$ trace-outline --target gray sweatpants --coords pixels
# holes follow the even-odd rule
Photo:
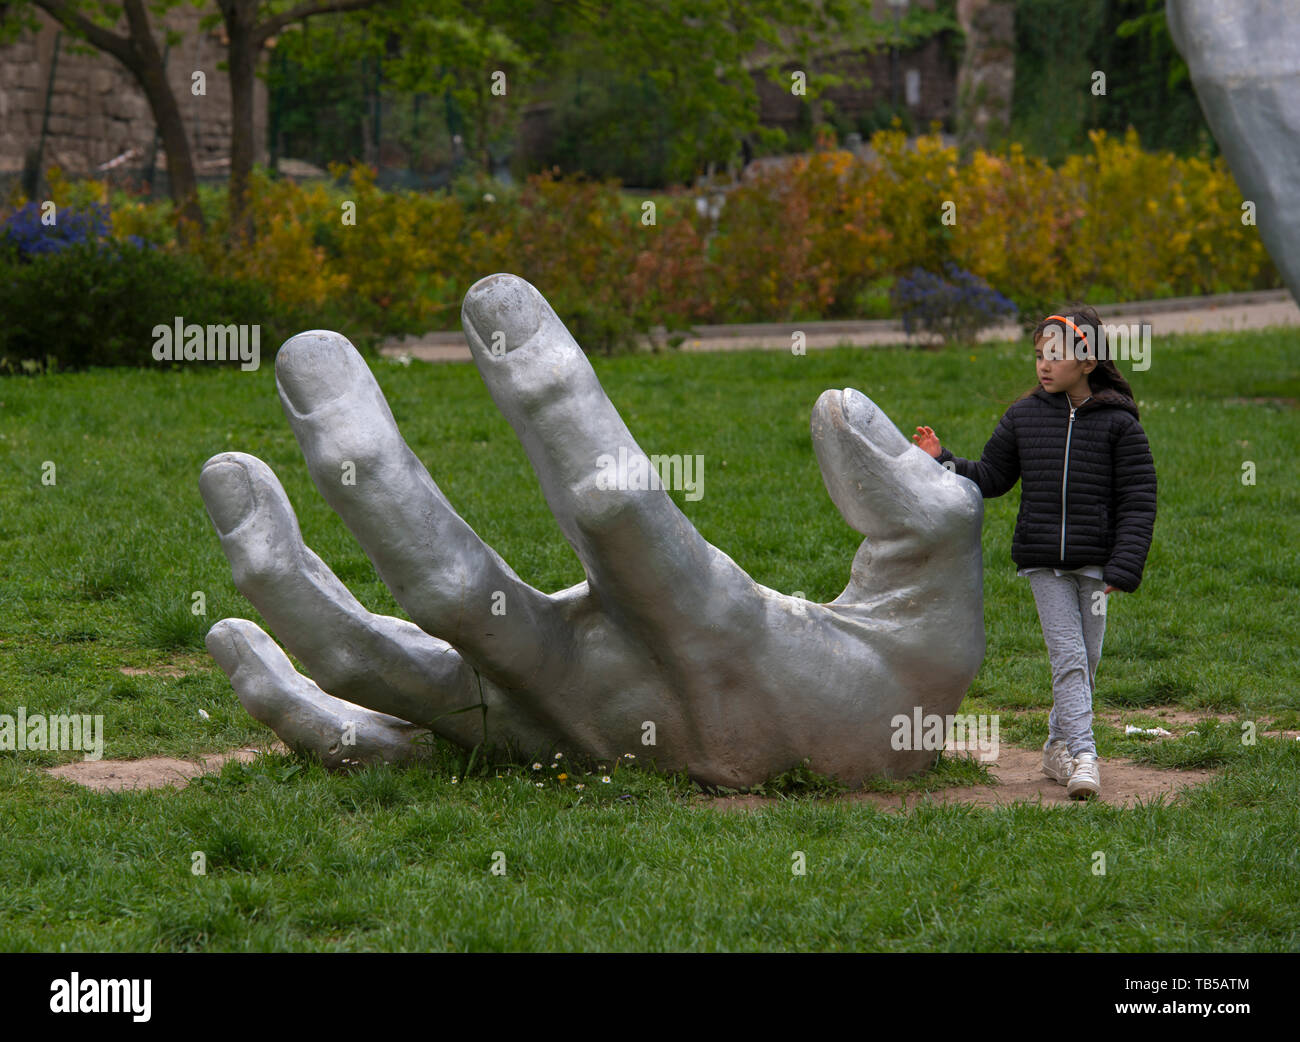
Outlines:
[[[1092,728],[1092,699],[1095,677],[1101,653],[1106,619],[1105,582],[1084,575],[1069,573],[1059,576],[1049,569],[1032,572],[1028,576],[1035,599],[1050,660],[1054,705],[1049,717],[1049,743],[1064,738],[1071,758],[1086,752],[1096,754],[1096,748]]]

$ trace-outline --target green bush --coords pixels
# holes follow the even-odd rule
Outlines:
[[[172,326],[178,316],[186,323],[259,326],[259,351],[267,358],[286,337],[320,322],[306,321],[274,303],[268,291],[257,283],[213,276],[194,258],[130,244],[85,242],[23,263],[11,252],[0,254],[0,313],[6,317],[0,327],[0,372],[41,369],[82,369],[92,366],[164,366],[153,355],[155,325]]]
[[[1053,167],[1014,143],[1001,153],[978,150],[964,163],[957,148],[933,133],[910,140],[900,128],[874,133],[870,162],[831,149],[759,169],[730,191],[719,216],[699,212],[696,189],[628,193],[616,183],[539,173],[513,189],[468,176],[446,193],[384,192],[369,167],[331,168],[335,183],[300,184],[256,174],[249,188],[253,243],[231,243],[219,212],[182,262],[173,251],[114,263],[93,256],[90,271],[77,271],[79,252],[9,278],[0,293],[11,327],[0,334],[0,351],[11,367],[48,355],[85,365],[144,351],[149,329],[177,314],[203,323],[261,321],[264,351],[283,333],[276,316],[303,315],[283,327],[337,329],[365,349],[383,337],[459,327],[462,296],[475,281],[494,272],[513,272],[538,286],[587,351],[611,352],[637,343],[639,334],[663,325],[670,337],[698,323],[798,321],[891,316],[890,285],[914,267],[937,273],[953,262],[1011,299],[1029,327],[1064,298],[1106,303],[1278,287],[1282,282],[1254,227],[1241,224],[1241,193],[1224,160],[1146,151],[1131,128],[1119,139],[1099,130],[1087,134],[1092,150]],[[113,236],[157,237],[164,222],[144,204],[133,203],[112,213]],[[95,196],[89,183],[58,188],[63,212]],[[27,210],[10,218],[35,243],[48,234]],[[0,276],[18,262],[0,257]]]

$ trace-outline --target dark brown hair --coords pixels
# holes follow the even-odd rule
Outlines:
[[[1111,357],[1103,326],[1094,308],[1076,301],[1045,318],[1033,329],[1032,339],[1035,345],[1051,326],[1058,327],[1076,341],[1083,340],[1076,347],[1076,359],[1097,359],[1097,365],[1088,375],[1089,386],[1094,393],[1104,389],[1112,389],[1129,399],[1137,409],[1136,399],[1131,387]],[[1028,397],[1037,390],[1037,386],[1025,392],[1020,398]],[[1071,329],[1070,324],[1078,329]]]

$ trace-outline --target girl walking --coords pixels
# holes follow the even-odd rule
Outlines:
[[[1105,626],[1106,596],[1115,591],[1133,592],[1139,587],[1152,536],[1156,507],[1156,474],[1132,389],[1109,356],[1103,328],[1094,309],[1081,305],[1043,319],[1033,332],[1038,384],[1006,410],[978,461],[957,457],[943,447],[931,427],[919,426],[912,440],[932,457],[977,484],[984,498],[1002,496],[1021,480],[1021,502],[1013,538],[1012,557],[1020,575],[1029,578],[1050,659],[1054,702],[1042,762],[1044,773],[1065,786],[1070,797],[1081,799],[1100,795],[1100,777],[1092,724],[1092,699]]]

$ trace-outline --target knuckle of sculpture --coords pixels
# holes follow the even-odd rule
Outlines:
[[[910,510],[909,530],[916,541],[928,544],[946,543],[956,538],[962,538],[982,526],[983,510],[982,499],[973,486],[963,487],[961,483],[953,484],[944,483],[926,497],[927,511]]]
[[[315,650],[319,658],[312,663],[312,679],[323,691],[339,697],[357,687],[358,682],[369,683],[371,677],[361,669],[359,664],[348,651],[335,647]]]
[[[378,475],[393,464],[394,450],[386,439],[374,436],[362,436],[358,433],[349,439],[329,438],[320,445],[315,455],[315,469],[336,489],[350,489],[354,491],[365,487],[360,483],[346,483],[339,480],[344,467],[349,465],[357,474]]]
[[[959,537],[969,529],[965,520],[957,511],[945,510],[940,512],[936,512],[924,522],[918,522],[910,531],[915,542],[931,547],[941,545]]]
[[[964,486],[959,484],[952,493],[946,497],[947,506],[940,516],[947,532],[966,532],[973,528],[981,528],[983,519],[983,499],[973,485],[968,484]]]
[[[571,486],[573,496],[577,504],[575,519],[578,526],[585,534],[594,536],[617,528],[622,520],[635,508],[637,502],[633,497],[640,495],[655,494],[642,491],[615,489],[602,487],[596,474],[589,474]]]
[[[427,584],[418,597],[426,609],[447,618],[448,623],[455,621],[463,614],[463,607],[477,600],[485,600],[482,592],[493,585],[485,568],[458,559],[454,564],[444,565],[438,573],[436,583]]]
[[[597,489],[593,484],[582,497],[583,509],[578,512],[576,520],[585,535],[596,536],[615,531],[624,525],[635,513],[638,503],[635,497],[653,493],[630,491]]]
[[[287,578],[290,573],[289,561],[291,556],[273,541],[259,538],[245,542],[236,558],[232,559],[232,577],[236,587],[242,591],[249,590],[258,591],[273,587]]]
[[[536,413],[545,411],[566,398],[569,392],[568,376],[563,371],[538,377],[534,371],[530,370],[514,381],[512,395],[514,401],[527,413]]]

